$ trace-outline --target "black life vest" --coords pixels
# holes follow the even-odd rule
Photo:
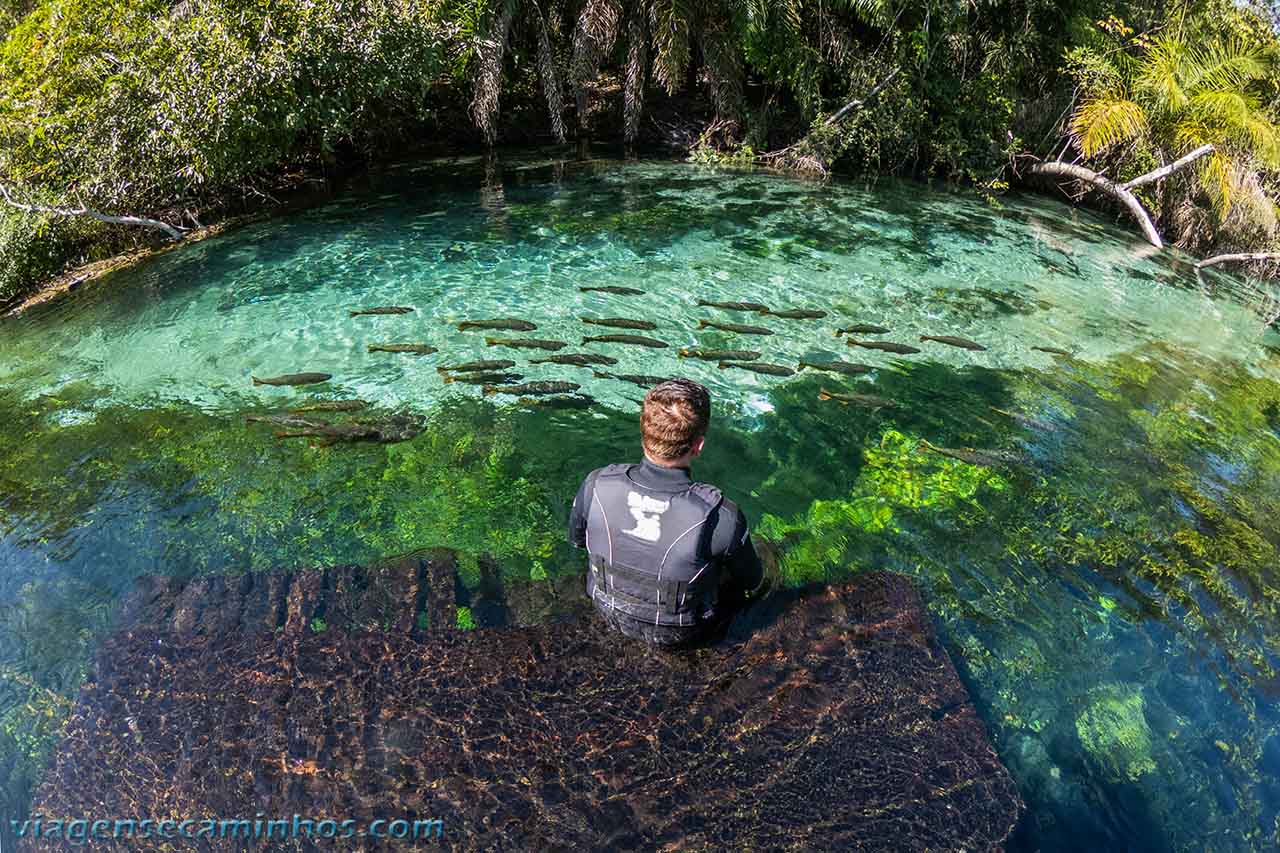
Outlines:
[[[719,561],[711,555],[712,536],[723,498],[718,488],[697,482],[680,491],[665,491],[644,486],[627,477],[632,465],[622,464],[604,467],[597,475],[587,512],[586,545],[590,558],[587,592],[600,604],[654,625],[691,626],[713,614],[720,577]]]

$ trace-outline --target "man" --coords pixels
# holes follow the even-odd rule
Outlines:
[[[572,545],[589,551],[586,591],[607,622],[626,635],[660,646],[682,646],[703,640],[726,623],[736,602],[763,589],[764,572],[749,535],[747,522],[739,508],[711,486],[691,480],[689,464],[702,453],[710,416],[710,397],[706,387],[685,379],[673,379],[653,387],[645,396],[640,420],[644,460],[639,464],[614,464],[590,472],[575,498],[569,521],[569,538]]]

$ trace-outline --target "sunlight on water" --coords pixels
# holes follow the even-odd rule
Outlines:
[[[527,362],[550,353],[484,346],[484,337],[541,338],[617,359],[608,374],[689,375],[712,388],[717,412],[698,476],[719,483],[780,548],[785,582],[828,581],[867,567],[906,572],[918,582],[1030,809],[1015,840],[1018,849],[1271,849],[1280,831],[1279,675],[1280,343],[1236,283],[1216,272],[1199,281],[1186,257],[1151,250],[1125,229],[1045,199],[1007,199],[1000,207],[911,184],[827,184],[661,163],[526,159],[487,168],[483,162],[409,164],[327,205],[178,249],[0,325],[0,647],[0,803],[20,813],[121,592],[137,574],[226,572],[358,562],[433,544],[463,550],[459,607],[491,596],[465,568],[481,552],[500,560],[515,623],[541,622],[577,605],[535,603],[538,586],[582,571],[561,532],[573,493],[586,470],[637,455],[636,407],[644,388],[578,367]],[[272,428],[242,421],[311,398],[368,400],[369,410],[329,419],[423,418],[424,432],[408,443],[318,446],[272,439]],[[525,381],[571,381],[599,403],[591,409],[543,407],[441,378],[437,365],[510,358]],[[843,358],[873,368],[858,378],[809,369],[781,378],[677,356],[681,347],[749,349],[776,366]],[[848,345],[835,329],[859,322],[891,329],[855,338],[911,344],[923,352],[902,356]],[[697,306],[698,299],[824,310],[823,319],[790,319]],[[254,386],[250,378],[306,371],[332,373],[331,382],[306,388]],[[458,331],[461,320],[529,319],[535,332]],[[580,341],[610,332],[660,338],[668,349]],[[819,402],[821,389],[887,398],[894,406]],[[972,465],[923,445],[976,449],[1008,462]],[[424,343],[440,351],[426,356],[367,352],[373,343]],[[653,332],[585,325],[580,317],[650,320]],[[699,329],[699,320],[768,327],[770,336]],[[969,338],[984,352],[919,341],[922,334]],[[352,309],[409,305],[410,314],[350,317]],[[639,296],[581,291],[603,285],[640,289]]]

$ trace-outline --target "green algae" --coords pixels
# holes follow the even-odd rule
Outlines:
[[[1144,698],[1140,688],[1122,684],[1108,684],[1097,687],[1088,694],[1088,704],[1075,719],[1075,728],[1081,744],[1087,756],[1106,774],[1117,781],[1124,779],[1134,781],[1156,769],[1156,763],[1152,755],[1152,736],[1144,714]]]

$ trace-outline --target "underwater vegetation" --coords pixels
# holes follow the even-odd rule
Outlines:
[[[1142,775],[1157,769],[1152,755],[1152,734],[1144,715],[1144,701],[1141,689],[1122,684],[1106,684],[1093,689],[1088,694],[1088,706],[1076,717],[1076,731],[1087,756],[1110,777],[1117,781],[1124,779],[1135,780]]]

